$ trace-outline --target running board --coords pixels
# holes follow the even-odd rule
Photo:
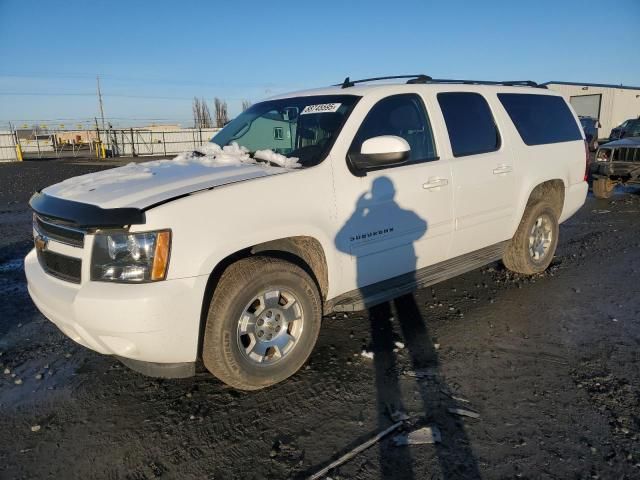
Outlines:
[[[326,302],[325,312],[350,312],[363,310],[431,285],[444,281],[501,259],[509,241],[505,241],[500,243],[441,262],[421,269],[416,272],[405,274],[359,289],[345,293]]]

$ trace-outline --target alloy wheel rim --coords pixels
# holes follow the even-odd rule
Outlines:
[[[546,215],[541,215],[535,221],[530,232],[529,239],[529,252],[530,256],[534,261],[538,262],[547,257],[553,240],[553,231],[551,219]]]
[[[299,300],[290,290],[272,288],[261,292],[252,299],[245,307],[238,321],[237,330],[237,341],[239,349],[245,358],[257,365],[271,365],[279,362],[291,353],[300,339],[304,324],[303,311]]]

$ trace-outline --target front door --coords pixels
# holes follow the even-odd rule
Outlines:
[[[364,176],[356,176],[344,166],[343,171],[337,169],[335,176],[337,208],[339,228],[335,241],[337,249],[342,253],[343,277],[344,291],[363,287],[404,274],[446,259],[453,226],[453,200],[450,168],[448,162],[438,159],[430,125],[421,97],[415,94],[402,94],[386,97],[375,104],[367,114],[352,142],[350,152],[359,153],[362,143],[367,139],[382,135],[394,135],[404,138],[411,148],[409,161],[392,167],[367,171]]]

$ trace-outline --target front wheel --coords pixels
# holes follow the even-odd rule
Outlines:
[[[601,199],[606,199],[611,197],[615,188],[615,182],[607,178],[599,178],[594,180],[592,186],[593,192],[595,197]]]
[[[503,262],[508,269],[515,272],[529,275],[544,272],[551,262],[557,246],[559,228],[557,214],[553,207],[543,201],[532,205],[527,206],[522,219],[514,236],[508,246],[503,257]]]
[[[203,361],[209,371],[228,385],[244,390],[255,390],[275,384],[287,378],[300,369],[312,351],[318,336],[321,320],[321,299],[315,282],[303,269],[289,262],[273,258],[257,256],[240,260],[229,267],[223,274],[214,293],[207,317],[203,348]]]

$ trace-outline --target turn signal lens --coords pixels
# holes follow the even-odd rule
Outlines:
[[[158,280],[164,280],[167,270],[169,259],[169,255],[171,239],[171,231],[162,231],[157,234],[156,244],[151,276],[151,280],[155,281]]]

